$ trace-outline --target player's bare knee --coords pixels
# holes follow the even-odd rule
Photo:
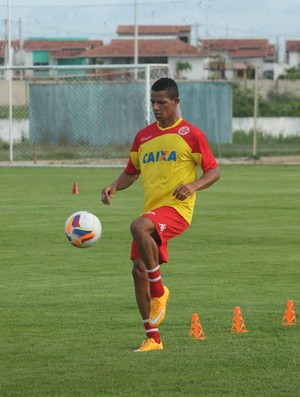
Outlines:
[[[151,220],[146,217],[141,216],[133,221],[130,226],[130,230],[133,237],[136,241],[140,240],[142,235],[143,236],[148,235],[152,235],[155,231],[155,226]]]
[[[144,232],[143,223],[141,220],[141,218],[137,218],[131,223],[130,228],[131,233],[134,239],[137,240],[135,239],[139,236]]]
[[[133,278],[136,282],[139,281],[141,281],[148,280],[148,276],[146,270],[146,268],[144,264],[141,259],[135,259],[133,262],[132,274]]]

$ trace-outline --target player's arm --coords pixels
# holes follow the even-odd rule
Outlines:
[[[138,178],[140,176],[137,174],[131,174],[124,172],[123,171],[115,181],[114,181],[109,185],[103,188],[102,192],[101,201],[106,205],[110,205],[111,203],[111,199],[117,191],[125,189],[132,185]]]
[[[203,173],[201,177],[197,179],[192,183],[191,184],[194,191],[202,190],[208,188],[218,180],[220,179],[221,174],[219,168],[217,167],[218,168],[213,168],[209,169],[206,173]]]
[[[207,172],[203,173],[201,177],[197,179],[193,182],[188,184],[182,184],[177,187],[173,193],[173,196],[182,201],[194,193],[199,190],[202,190],[207,188],[216,182],[220,177],[221,176],[219,168],[215,168],[210,168]]]

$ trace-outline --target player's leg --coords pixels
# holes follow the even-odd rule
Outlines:
[[[151,298],[156,298],[162,296],[164,293],[164,289],[161,277],[159,261],[159,250],[158,246],[161,242],[154,223],[149,218],[141,216],[132,222],[131,227],[131,232],[135,243],[138,247],[138,257],[142,260],[146,267],[150,284],[150,294]]]
[[[154,224],[149,218],[141,216],[133,221],[130,227],[131,233],[138,246],[139,254],[145,265],[148,271],[156,268],[159,263],[158,251],[157,242],[159,238]]]
[[[158,326],[163,320],[165,316],[167,300],[169,296],[169,289],[163,285],[161,277],[159,258],[159,249],[158,245],[161,246],[161,241],[155,225],[153,221],[147,217],[141,216],[132,222],[131,227],[131,231],[134,241],[138,248],[139,256],[145,265],[148,277],[150,288],[150,295],[151,299],[150,306],[150,324],[153,326]]]
[[[145,264],[141,259],[138,258],[133,260],[133,267],[132,272],[134,283],[136,299],[137,303],[143,322],[144,327],[146,334],[147,339],[143,343],[140,348],[136,349],[135,352],[146,352],[156,350],[162,350],[163,346],[160,338],[159,331],[157,326],[152,327],[149,320],[150,312],[150,293],[149,282]]]
[[[141,259],[138,258],[133,260],[132,276],[133,276],[135,291],[136,301],[143,320],[148,319],[150,314],[150,292],[148,276],[145,265]]]

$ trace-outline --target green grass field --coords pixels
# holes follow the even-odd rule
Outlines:
[[[221,165],[222,178],[216,185],[198,194],[193,223],[183,235],[170,242],[170,262],[162,268],[163,279],[171,292],[166,318],[160,329],[165,351],[140,354],[131,353],[144,340],[144,331],[135,302],[129,255],[130,240],[129,223],[138,215],[142,202],[140,181],[129,189],[118,193],[109,208],[100,203],[100,189],[119,173],[120,169],[52,168],[32,168],[0,167],[1,246],[0,283],[1,330],[0,335],[0,397],[66,396],[70,397],[111,396],[147,397],[214,396],[300,396],[300,339],[299,324],[289,327],[280,325],[288,299],[293,299],[296,313],[300,314],[300,182],[300,166]],[[103,226],[102,240],[90,249],[80,250],[67,243],[63,230],[65,221],[73,211],[85,209],[98,214]],[[247,330],[246,334],[232,334],[230,330],[235,305],[241,308]],[[191,315],[198,312],[206,337],[203,341],[189,338]],[[79,195],[72,195],[72,189],[74,180],[78,181]]]

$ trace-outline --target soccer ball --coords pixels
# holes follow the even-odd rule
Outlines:
[[[102,226],[99,219],[93,214],[89,212],[85,211],[79,211],[72,214],[67,220],[65,224],[65,233],[68,240],[71,244],[79,248],[86,248],[90,247],[96,243],[100,239],[102,232]]]

